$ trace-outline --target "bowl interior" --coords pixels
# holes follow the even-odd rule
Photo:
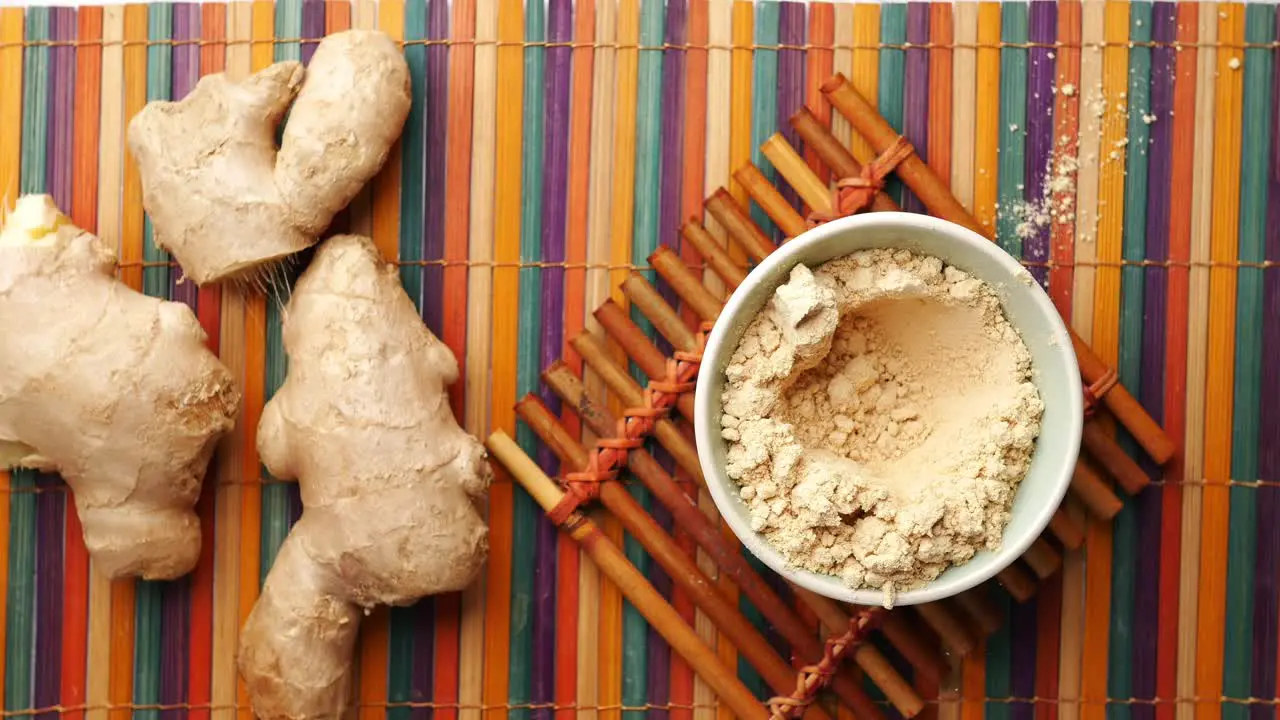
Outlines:
[[[828,597],[859,604],[878,604],[884,599],[881,590],[852,590],[836,578],[790,566],[759,533],[751,531],[747,507],[738,494],[738,486],[724,472],[726,452],[720,421],[724,371],[746,328],[797,263],[812,267],[863,249],[886,247],[902,248],[936,257],[987,282],[1000,295],[1007,318],[1020,333],[1032,357],[1034,380],[1046,406],[1030,469],[1018,490],[1000,550],[980,552],[966,564],[950,568],[927,586],[897,593],[894,603],[902,605],[928,602],[960,593],[992,577],[1018,557],[1043,530],[1065,494],[1078,453],[1082,423],[1083,402],[1079,371],[1067,330],[1045,292],[1031,280],[1015,260],[991,242],[959,226],[932,217],[903,213],[876,213],[851,216],[820,226],[788,242],[755,268],[733,294],[710,335],[697,384],[695,430],[702,469],[718,509],[747,548],[772,569],[805,588]]]

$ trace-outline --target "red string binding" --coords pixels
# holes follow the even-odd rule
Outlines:
[[[900,136],[877,158],[863,167],[859,175],[838,179],[833,194],[833,212],[827,213],[811,212],[807,218],[808,227],[814,227],[838,218],[845,217],[864,211],[870,208],[877,194],[883,190],[885,178],[904,160],[914,153],[914,148],[904,137]]]
[[[1106,372],[1093,383],[1083,388],[1084,400],[1084,413],[1086,418],[1092,417],[1095,413],[1098,406],[1108,392],[1118,384],[1118,375],[1114,369],[1108,368]]]
[[[884,612],[882,608],[867,608],[850,618],[848,627],[841,635],[830,637],[826,642],[823,656],[817,663],[802,667],[798,673],[796,688],[790,696],[775,696],[766,703],[773,720],[783,720],[800,717],[804,711],[816,698],[819,691],[828,684],[843,658],[863,643],[878,625]]]
[[[713,324],[705,321],[698,331],[696,350],[692,352],[678,352],[668,359],[663,377],[650,380],[643,394],[643,405],[624,409],[614,438],[600,438],[591,452],[587,467],[575,472],[564,473],[561,483],[567,491],[562,499],[547,515],[557,525],[563,525],[583,503],[591,502],[598,497],[601,483],[616,480],[619,470],[626,466],[628,451],[642,446],[645,437],[652,433],[658,421],[666,416],[682,394],[694,391],[707,336]]]

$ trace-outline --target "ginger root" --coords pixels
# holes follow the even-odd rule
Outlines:
[[[201,545],[199,521],[193,510],[216,441],[231,429],[241,399],[229,372],[205,346],[206,336],[188,306],[139,294],[114,278],[115,254],[98,238],[74,226],[47,195],[22,196],[0,229],[0,362],[0,467],[20,466],[60,472],[73,491],[86,545],[95,565],[110,577],[139,576],[150,579],[171,579],[189,572],[196,565]]]
[[[463,589],[475,578],[487,556],[488,531],[477,507],[485,496],[492,475],[481,444],[459,427],[450,410],[447,388],[459,375],[455,357],[423,324],[394,267],[383,261],[369,238],[339,235],[322,243],[295,288],[285,314],[282,337],[289,360],[287,379],[263,411],[256,444],[262,461],[275,478],[299,480],[304,513],[283,544],[240,637],[239,664],[256,715],[265,719],[339,718],[348,704],[354,643],[363,610],[378,605],[407,605],[426,595]]]
[[[127,138],[141,173],[144,205],[152,220],[157,245],[170,251],[193,281],[203,284],[230,278],[254,278],[272,263],[312,246],[336,216],[381,168],[400,133],[410,108],[410,80],[406,60],[395,42],[381,32],[353,30],[327,36],[319,44],[306,71],[299,62],[278,62],[237,84],[221,73],[202,78],[191,94],[177,102],[151,102],[130,121]],[[276,129],[287,110],[290,114],[277,152]]]

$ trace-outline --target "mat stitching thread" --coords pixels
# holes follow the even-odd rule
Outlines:
[[[636,50],[643,52],[665,51],[736,50],[792,51],[871,50],[1039,49],[1104,49],[1110,47],[1196,49],[1280,49],[1280,41],[1250,43],[1138,41],[1061,43],[1030,42],[960,43],[943,44],[935,43],[764,44],[746,43],[668,43],[647,45],[639,43],[460,39],[410,39],[395,41],[402,46],[452,46]],[[90,47],[219,46],[292,44],[318,44],[323,38],[284,38],[222,39],[74,40],[24,40],[20,42],[0,42],[0,49],[18,47]]]
[[[942,698],[922,700],[926,706],[938,706],[977,702],[1004,704],[1029,704],[1112,705],[1147,706],[1215,702],[1220,704],[1280,706],[1280,698],[1234,697],[1203,698],[1198,696],[1185,696],[1169,698],[1060,698],[1036,696],[1024,697],[990,697],[968,698],[950,696]],[[352,707],[367,708],[403,708],[481,710],[541,709],[558,710],[636,711],[682,709],[718,709],[720,703],[676,703],[633,705],[611,704],[543,703],[492,704],[472,703],[441,703],[426,701],[383,702],[353,702]],[[29,709],[0,711],[0,717],[26,717],[39,714],[110,710],[249,710],[248,704],[179,703],[167,704],[138,704],[88,703],[67,705],[58,704]],[[891,706],[887,700],[872,700],[874,704],[886,707]]]
[[[429,259],[408,261],[390,260],[386,262],[399,266],[428,266],[509,269],[540,269],[653,271],[653,266],[627,263],[597,263],[562,261],[494,261],[459,259]],[[1267,270],[1280,268],[1280,261],[1184,261],[1152,260],[1088,261],[1068,262],[1019,260],[1024,267],[1056,269],[1061,268],[1115,268],[1132,267],[1155,268],[1195,268],[1256,269]],[[120,269],[169,267],[180,268],[180,264],[175,261],[131,261],[117,262],[115,268]],[[702,263],[685,263],[691,270],[706,270],[708,266]]]

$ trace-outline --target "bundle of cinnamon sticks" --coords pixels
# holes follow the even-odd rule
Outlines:
[[[599,399],[589,397],[580,378],[561,360],[546,368],[542,379],[598,438],[590,449],[575,440],[551,411],[532,394],[519,401],[517,412],[568,469],[570,482],[549,479],[504,433],[491,435],[487,446],[502,465],[596,561],[601,570],[738,715],[745,717],[830,717],[813,699],[828,683],[836,698],[864,719],[884,716],[846,669],[828,672],[847,656],[871,678],[900,713],[911,718],[924,706],[921,697],[864,637],[873,626],[910,662],[917,676],[937,683],[949,669],[933,639],[954,655],[968,654],[980,637],[995,631],[1002,620],[982,587],[949,600],[895,610],[849,608],[794,587],[794,595],[839,640],[823,645],[812,627],[746,563],[736,542],[721,532],[717,516],[706,514],[681,485],[638,442],[649,435],[665,448],[683,473],[701,485],[703,478],[688,427],[693,415],[692,377],[696,375],[704,334],[690,327],[647,279],[635,272],[620,285],[624,295],[677,351],[673,357],[663,353],[616,302],[607,300],[594,314],[614,345],[652,379],[645,388],[635,381],[601,339],[587,332],[570,339],[570,344],[627,410],[616,419]],[[646,579],[575,505],[598,498],[780,695],[767,705],[761,704]],[[1086,422],[1083,442],[1085,454],[1075,472],[1071,490],[1097,519],[1110,520],[1122,506],[1103,474],[1132,495],[1149,483],[1146,474],[1114,441],[1101,414]],[[625,490],[618,471],[627,471],[670,511],[675,521],[761,611],[808,667],[797,674],[679,545]],[[1174,444],[1085,343],[1072,335],[1081,373],[1096,403],[1127,429],[1156,463],[1163,464],[1174,454]],[[650,265],[704,325],[715,322],[725,301],[673,252],[662,247],[649,258]],[[900,142],[898,133],[838,74],[822,86],[826,97],[878,154]],[[918,157],[906,154],[895,171],[932,214],[990,236]],[[820,214],[836,209],[829,188],[780,134],[768,140],[761,149],[806,205]],[[773,242],[726,190],[720,189],[703,206],[744,257],[758,263],[773,250]],[[790,119],[798,134],[837,178],[857,177],[871,157],[855,157],[806,109]],[[1054,542],[1043,537],[996,579],[1017,601],[1034,595],[1037,581],[1057,571],[1062,557]],[[753,165],[736,170],[734,177],[788,238],[806,230],[808,222]],[[696,219],[683,226],[681,233],[730,292],[742,282],[748,270]],[[1079,548],[1084,530],[1061,510],[1050,523],[1050,533],[1065,549]],[[882,193],[869,202],[871,211],[899,209],[892,199]],[[599,485],[578,498],[584,478]]]

